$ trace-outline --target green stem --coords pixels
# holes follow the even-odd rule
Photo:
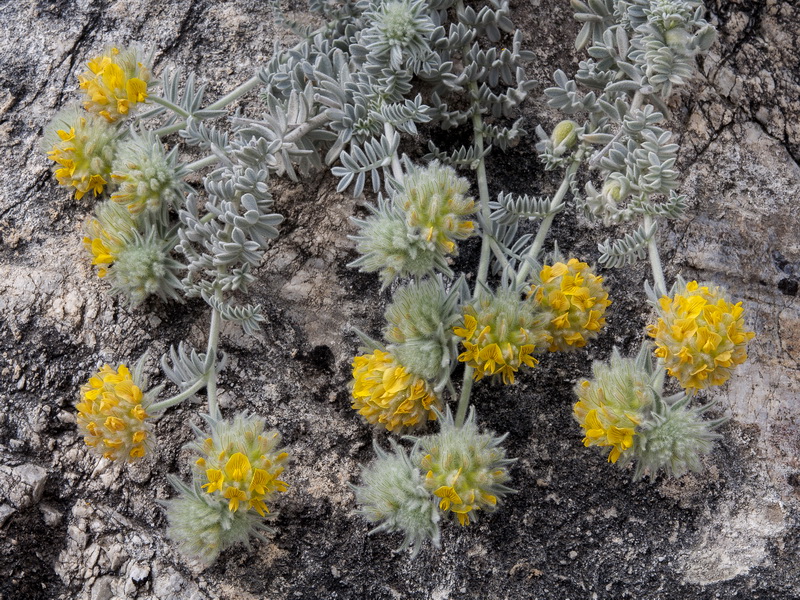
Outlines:
[[[554,219],[556,212],[553,211],[560,205],[570,188],[570,183],[576,172],[581,162],[582,157],[582,153],[579,152],[565,174],[560,186],[550,203],[547,216],[542,222],[535,238],[520,267],[516,280],[517,287],[522,286],[530,271],[532,262],[536,260],[542,248],[547,235]]]
[[[221,326],[221,314],[217,309],[213,309],[206,353],[206,362],[205,366],[208,380],[207,389],[207,395],[209,415],[216,420],[222,417],[218,406],[216,377],[217,373],[217,352],[219,337]],[[217,292],[218,297],[221,294]]]
[[[511,266],[503,251],[498,243],[495,239],[490,237],[490,246],[493,253],[495,257],[501,264],[504,269],[509,269]]]
[[[149,100],[166,108],[185,119],[189,117],[191,113],[189,113],[182,108],[167,100],[161,97],[157,96],[149,96]]]
[[[205,386],[207,382],[207,376],[203,376],[190,387],[184,391],[168,399],[153,404],[147,409],[152,413],[157,413],[176,405],[191,397]]]
[[[654,290],[657,295],[664,296],[668,293],[660,257],[654,235],[650,237],[648,244],[648,253],[654,280]],[[649,215],[644,216],[644,226],[645,230],[649,229],[653,223],[653,218]]]
[[[480,211],[484,223],[488,224],[490,220],[489,195],[485,164],[483,156],[484,147],[483,126],[482,117],[479,109],[478,88],[476,82],[471,82],[469,87],[472,99],[473,112],[472,116],[474,140],[473,144],[477,155],[481,157],[478,163],[476,171],[480,203]],[[473,294],[473,299],[479,299],[487,279],[491,253],[491,242],[488,232],[483,232],[480,259]],[[461,395],[459,399],[455,422],[456,427],[462,427],[465,420],[469,404],[473,382],[473,368],[466,365],[463,378]],[[458,11],[463,12],[463,2],[459,1],[458,6]]]
[[[469,405],[469,401],[473,384],[473,377],[474,367],[466,366],[464,374],[464,379],[462,385],[462,392],[459,401],[455,421],[456,427],[462,427],[465,421]]]
[[[216,163],[220,160],[218,156],[214,155],[210,155],[203,158],[193,162],[186,165],[186,167],[189,171],[194,172],[198,171],[208,166],[212,165]]]
[[[217,110],[225,107],[261,84],[261,80],[258,76],[254,76],[233,90],[229,93],[207,107],[207,110]]]

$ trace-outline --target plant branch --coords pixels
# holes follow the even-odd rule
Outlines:
[[[167,409],[180,403],[189,398],[206,386],[207,382],[207,375],[204,375],[191,386],[182,392],[172,397],[151,405],[148,410],[152,413],[157,413]]]

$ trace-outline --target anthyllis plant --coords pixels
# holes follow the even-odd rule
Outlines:
[[[353,237],[360,257],[350,265],[379,275],[384,288],[394,288],[383,341],[360,334],[365,346],[353,362],[353,406],[368,422],[393,432],[408,432],[412,447],[407,451],[395,442],[365,469],[361,484],[355,487],[362,514],[381,531],[400,531],[416,553],[424,540],[439,544],[439,528],[449,515],[463,526],[494,510],[510,490],[508,465],[501,438],[480,431],[470,400],[472,382],[487,378],[507,386],[540,364],[544,353],[578,351],[599,335],[611,300],[602,279],[586,261],[543,250],[548,230],[570,195],[588,218],[602,218],[607,225],[642,221],[630,234],[599,244],[601,265],[620,268],[649,255],[655,283],[645,287],[660,316],[648,332],[658,346],[654,354],[646,343],[635,359],[624,359],[615,351],[610,364],[596,363],[593,378],[580,381],[573,413],[584,433],[584,445],[601,447],[610,462],[623,466],[634,463],[633,479],[662,472],[674,476],[700,469],[724,419],[709,420],[695,391],[725,382],[735,366],[745,361],[745,343],[754,335],[745,329],[741,304],[733,304],[719,287],[679,281],[671,292],[667,290],[656,244],[657,219],[679,217],[687,207],[686,198],[678,193],[677,150],[670,132],[660,127],[667,114],[666,101],[675,88],[694,74],[696,57],[707,50],[716,38],[700,3],[677,0],[593,0],[587,4],[572,2],[582,26],[576,48],[588,47],[590,58],[582,63],[573,81],[558,70],[555,87],[545,90],[551,105],[569,115],[548,135],[538,126],[540,157],[547,169],[564,169],[564,180],[552,198],[501,193],[489,198],[485,164],[491,151],[515,145],[524,133],[514,111],[532,87],[521,66],[533,56],[521,49],[522,37],[510,21],[507,3],[493,1],[477,9],[459,2],[388,2],[370,4],[371,25],[351,28],[349,54],[362,64],[354,104],[339,110],[361,117],[364,150],[342,155],[340,191],[352,184],[358,196],[369,172],[377,198]],[[397,157],[396,131],[414,132],[413,124],[392,121],[385,112],[358,112],[360,106],[381,107],[387,98],[395,102],[414,89],[413,107],[433,126],[468,129],[473,144],[448,152],[430,143],[425,165]],[[481,252],[472,290],[450,266],[461,240],[474,235],[481,237]],[[471,188],[455,169],[472,169],[477,183],[477,197],[470,197]],[[665,395],[664,378],[669,372],[686,391]],[[521,221],[541,219],[536,235],[519,235]],[[460,393],[451,377],[457,363],[465,363]],[[423,434],[424,425],[438,420],[439,434]],[[446,403],[458,399],[454,417]]]
[[[719,421],[705,421],[696,391],[725,381],[745,357],[746,331],[741,310],[716,285],[680,282],[668,293],[656,248],[656,219],[679,217],[687,207],[675,167],[677,148],[664,128],[667,96],[694,73],[695,57],[709,48],[715,35],[699,3],[676,0],[573,0],[577,20],[584,23],[576,46],[590,52],[572,81],[559,70],[547,95],[568,117],[548,135],[539,127],[539,153],[547,169],[564,169],[564,180],[553,197],[489,193],[485,162],[493,151],[514,147],[525,134],[516,110],[534,87],[522,66],[534,58],[511,21],[507,0],[468,4],[461,0],[362,0],[337,3],[310,0],[323,25],[313,29],[288,20],[274,1],[276,19],[301,37],[293,48],[280,50],[246,82],[216,102],[204,104],[204,87],[174,68],[153,76],[150,57],[137,48],[105,50],[78,75],[80,100],[60,112],[46,130],[44,144],[58,181],[80,199],[97,202],[85,228],[86,255],[110,291],[137,307],[154,307],[147,299],[203,298],[212,312],[205,351],[180,343],[160,359],[164,374],[180,391],[160,401],[161,387],[147,389],[142,360],[133,368],[105,365],[81,390],[78,421],[88,445],[107,458],[135,460],[154,450],[152,422],[163,411],[205,390],[209,406],[189,448],[195,457],[191,482],[173,481],[179,496],[167,502],[170,535],[185,553],[209,565],[230,545],[267,533],[272,500],[287,488],[282,475],[288,456],[261,417],[243,413],[224,420],[217,402],[217,378],[226,358],[218,352],[221,324],[232,321],[253,334],[265,318],[259,306],[242,302],[282,218],[274,213],[269,178],[282,175],[298,181],[312,170],[330,167],[342,192],[377,194],[353,237],[360,257],[350,265],[376,275],[393,292],[381,341],[360,333],[364,346],[353,361],[352,406],[368,424],[407,436],[408,448],[395,441],[365,468],[355,492],[361,513],[380,531],[401,532],[414,552],[440,539],[440,526],[449,519],[465,527],[497,509],[512,490],[504,437],[482,430],[470,399],[473,382],[483,379],[510,386],[529,370],[546,367],[546,353],[579,351],[601,333],[611,300],[602,278],[585,260],[543,250],[552,221],[571,195],[587,216],[621,224],[642,220],[632,233],[600,245],[603,266],[624,266],[648,254],[655,282],[649,289],[660,319],[648,330],[656,345],[655,362],[645,346],[635,360],[613,355],[610,365],[594,365],[594,378],[579,382],[574,415],[583,429],[585,445],[600,447],[618,465],[636,462],[635,478],[663,470],[674,475],[701,468],[700,456],[710,449]],[[427,155],[415,161],[399,154],[401,134],[418,136],[420,126],[462,130],[470,144],[446,150],[429,141]],[[481,257],[471,281],[451,268],[460,242],[479,236]],[[238,111],[222,121],[227,105],[258,87],[261,103],[252,116]],[[667,396],[662,392],[666,371],[687,391]],[[520,235],[523,222],[540,219],[537,233]],[[202,186],[188,184],[188,176],[202,172]],[[453,373],[461,363],[464,371],[459,391]],[[458,170],[473,172],[476,188]]]
[[[584,430],[584,445],[602,447],[610,461],[624,466],[635,461],[634,479],[663,470],[674,475],[702,469],[700,456],[710,451],[721,421],[701,418],[711,404],[703,402],[696,392],[727,382],[734,368],[746,361],[746,343],[755,335],[745,327],[742,303],[733,303],[721,286],[680,279],[668,288],[658,252],[656,232],[659,220],[681,218],[687,207],[687,198],[677,192],[681,181],[676,165],[678,149],[671,132],[661,127],[668,115],[667,100],[671,93],[694,74],[696,57],[708,51],[717,33],[705,18],[701,2],[678,0],[588,1],[572,0],[576,19],[583,24],[575,45],[578,50],[586,48],[589,58],[581,62],[573,80],[560,71],[555,72],[555,86],[545,90],[550,105],[567,114],[549,136],[538,127],[540,157],[547,169],[565,169],[563,193],[570,191],[588,218],[601,219],[605,225],[627,224],[628,234],[600,243],[600,263],[610,267],[623,267],[648,256],[654,280],[644,287],[658,319],[646,331],[655,343],[656,365],[649,364],[650,345],[645,343],[636,359],[624,359],[615,353],[609,364],[594,364],[594,380],[583,380],[576,388],[575,418]],[[662,384],[668,373],[685,392],[664,397]]]
[[[267,524],[277,514],[270,509],[278,494],[288,488],[281,476],[288,458],[278,433],[267,429],[264,419],[249,413],[223,418],[217,402],[217,374],[226,364],[218,349],[222,322],[238,323],[248,333],[254,333],[264,319],[260,306],[235,302],[234,297],[244,297],[269,241],[277,236],[282,217],[274,212],[268,181],[281,163],[252,153],[250,146],[268,147],[268,152],[279,155],[304,135],[303,131],[286,134],[278,143],[253,134],[243,116],[229,122],[225,132],[205,127],[204,121],[224,116],[226,105],[273,79],[274,69],[262,68],[252,78],[220,100],[204,106],[204,87],[176,69],[165,69],[157,80],[152,73],[152,56],[135,47],[102,50],[78,75],[77,100],[59,112],[45,130],[43,146],[54,165],[55,179],[79,200],[94,200],[93,215],[86,220],[84,243],[89,261],[110,292],[139,308],[152,296],[172,302],[200,296],[212,310],[205,352],[181,342],[160,359],[164,375],[178,387],[177,395],[159,400],[164,384],[150,389],[144,376],[145,357],[132,368],[123,363],[102,366],[79,391],[77,423],[89,449],[107,460],[136,461],[157,451],[153,423],[164,411],[205,391],[208,403],[202,426],[193,426],[198,439],[189,446],[195,458],[190,484],[173,477],[178,496],[166,503],[170,535],[187,555],[209,565],[229,546],[272,531]],[[179,140],[202,155],[190,163],[180,150]],[[187,176],[203,173],[201,189],[187,183]]]

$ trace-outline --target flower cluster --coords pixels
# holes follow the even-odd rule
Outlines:
[[[92,256],[92,264],[97,267],[97,276],[110,280],[112,292],[121,294],[134,306],[139,304],[152,294],[163,298],[181,299],[178,294],[181,284],[176,275],[184,266],[170,257],[170,251],[176,242],[172,237],[162,238],[155,226],[147,227],[147,235],[140,234],[133,217],[126,208],[110,200],[97,206],[93,217],[86,222],[83,244]]]
[[[288,458],[288,453],[278,448],[282,438],[277,431],[265,431],[265,422],[261,418],[239,414],[233,421],[211,420],[211,435],[203,440],[197,441],[190,446],[199,455],[195,464],[197,480],[205,482],[202,486],[206,493],[227,501],[229,511],[254,509],[262,517],[269,512],[266,502],[277,492],[286,492],[288,485],[278,478],[284,470],[284,465]]]
[[[532,283],[529,295],[537,306],[550,336],[549,351],[564,351],[584,347],[588,341],[596,337],[605,323],[604,315],[607,307],[611,304],[606,290],[602,284],[603,279],[592,272],[587,263],[571,258],[566,263],[559,261],[551,265],[544,265]]]
[[[147,409],[151,402],[150,397],[142,389],[145,385],[138,367],[133,373],[122,363],[116,369],[106,364],[81,387],[79,401],[76,405],[78,429],[83,434],[85,443],[104,458],[131,461],[144,457],[150,447],[152,435],[151,425],[147,420],[149,416]]]
[[[111,123],[128,115],[134,106],[145,101],[148,95],[148,86],[151,77],[149,69],[142,60],[137,49],[125,49],[121,51],[117,47],[112,47],[101,55],[90,60],[87,65],[87,70],[78,76],[79,86],[87,96],[83,107],[88,111],[99,115]]]
[[[407,167],[408,173],[400,189],[387,201],[380,197],[377,207],[369,207],[373,214],[365,220],[354,220],[360,228],[359,234],[351,237],[357,242],[357,250],[362,256],[348,265],[369,272],[380,272],[384,287],[397,277],[426,275],[434,272],[451,273],[446,257],[457,252],[455,241],[465,239],[474,233],[474,223],[463,218],[475,211],[474,200],[465,196],[470,186],[466,180],[457,176],[452,168],[434,163],[424,168]]]
[[[441,518],[429,491],[425,487],[422,475],[405,450],[391,439],[393,453],[386,453],[376,445],[377,460],[362,471],[362,485],[355,488],[356,501],[360,507],[359,513],[371,523],[378,524],[370,533],[382,531],[390,532],[399,531],[405,534],[405,538],[401,550],[411,546],[414,557],[418,553],[425,541],[431,540],[435,547],[439,545],[440,532],[438,524]]]
[[[462,427],[456,426],[449,410],[439,421],[441,428],[438,434],[415,438],[410,455],[392,440],[393,453],[386,453],[377,447],[377,459],[362,472],[362,483],[354,489],[361,514],[377,527],[373,531],[400,531],[406,536],[402,548],[411,547],[415,556],[425,541],[431,541],[435,546],[439,545],[439,523],[444,515],[453,514],[462,526],[476,522],[480,511],[493,512],[504,495],[515,492],[504,484],[509,481],[508,467],[515,459],[508,459],[502,445],[505,436],[498,437],[478,429],[474,412],[472,409]]]
[[[263,539],[263,534],[274,532],[266,523],[276,515],[267,508],[275,494],[287,491],[288,485],[280,478],[289,454],[279,447],[282,437],[275,431],[266,431],[264,419],[256,416],[240,413],[230,420],[205,416],[211,431],[207,434],[193,426],[197,439],[187,446],[197,457],[194,465],[193,480],[189,485],[175,478],[170,478],[179,495],[165,503],[169,522],[168,535],[178,543],[183,553],[208,565],[214,562],[222,551],[237,543],[249,544],[250,536]]]
[[[678,282],[670,295],[660,298],[658,302],[659,320],[649,328],[649,335],[654,338],[657,348],[654,354],[662,359],[667,370],[685,389],[696,390],[723,384],[729,379],[734,368],[747,360],[746,343],[754,337],[754,333],[745,329],[742,303],[732,304],[726,298],[722,289],[716,286],[699,285],[695,280],[688,283]]]
[[[651,374],[633,359],[624,359],[615,351],[608,366],[596,361],[593,366],[594,380],[583,380],[574,388],[579,399],[573,408],[573,415],[584,431],[584,445],[611,449],[607,459],[615,464],[621,455],[632,450],[637,427],[642,423],[648,411],[655,401]]]
[[[701,457],[711,451],[713,442],[719,435],[713,431],[727,419],[706,420],[702,416],[713,404],[689,407],[690,397],[683,392],[667,397],[663,395],[664,369],[654,366],[649,346],[644,344],[635,359],[622,358],[616,349],[607,365],[598,361],[593,364],[594,379],[581,381],[574,389],[579,399],[573,408],[574,415],[584,432],[584,445],[610,449],[608,460],[623,466],[636,462],[633,479],[637,480],[646,475],[653,477],[662,470],[671,476],[678,477],[689,471],[701,471]]]
[[[73,106],[61,111],[46,128],[43,140],[43,147],[54,164],[54,175],[61,186],[74,189],[76,199],[80,199],[90,191],[95,197],[101,194],[108,183],[113,158],[115,154],[117,131],[102,118],[81,111]]]
[[[498,499],[513,490],[504,485],[509,479],[507,466],[515,461],[506,458],[505,451],[501,444],[505,436],[498,437],[480,432],[475,421],[474,411],[471,411],[463,426],[456,427],[449,412],[441,421],[441,428],[438,434],[421,438],[417,442],[418,463],[425,475],[425,488],[439,499],[439,509],[446,513],[453,513],[463,527],[478,519],[477,511],[492,512],[497,508]]]
[[[502,289],[493,294],[487,291],[473,304],[464,309],[463,326],[454,328],[454,333],[461,338],[465,351],[459,355],[458,360],[474,368],[474,379],[479,380],[486,376],[500,375],[504,384],[514,384],[515,375],[522,366],[534,367],[539,361],[533,356],[548,340],[548,336],[530,303],[520,301],[520,295],[511,289]]]
[[[134,105],[145,100],[150,79],[149,69],[142,62],[137,49],[113,49],[88,62],[88,70],[79,76],[80,86],[88,96],[83,109],[75,104],[58,113],[45,130],[44,147],[53,163],[55,176],[60,185],[74,189],[78,200],[90,192],[95,196],[110,194],[110,200],[97,205],[94,216],[86,222],[84,243],[100,278],[107,278],[113,293],[122,295],[135,307],[152,294],[164,299],[178,299],[182,286],[177,274],[184,266],[170,256],[178,240],[168,212],[179,204],[188,189],[183,179],[189,171],[178,162],[176,149],[167,153],[158,137],[152,132],[138,133],[123,122],[122,117],[129,116]]]
[[[423,379],[412,374],[389,353],[378,350],[371,353],[355,357],[352,364],[354,382],[352,392],[353,399],[352,408],[358,411],[369,423],[383,425],[389,431],[408,429],[436,418],[435,409],[441,409],[440,399]]]

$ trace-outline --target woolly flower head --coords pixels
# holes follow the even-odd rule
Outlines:
[[[464,178],[458,176],[453,168],[441,165],[436,160],[423,168],[409,167],[408,173],[403,181],[402,189],[393,200],[405,212],[409,226],[413,227],[424,241],[443,254],[453,254],[456,250],[455,241],[466,239],[474,233],[474,222],[463,218],[475,212],[476,208],[474,200],[466,195],[469,190],[469,182]]]
[[[359,513],[370,522],[377,525],[370,533],[400,531],[406,536],[399,551],[412,547],[412,557],[416,555],[426,541],[430,541],[438,548],[440,537],[439,526],[440,516],[431,493],[426,489],[419,469],[412,462],[403,448],[390,439],[393,450],[392,454],[385,452],[376,445],[377,459],[362,471],[361,486],[354,487],[356,500],[360,507]]]
[[[371,10],[367,15],[373,25],[362,33],[362,42],[370,53],[372,58],[381,62],[388,60],[389,65],[396,70],[401,69],[407,57],[415,61],[424,60],[431,52],[429,45],[430,36],[434,29],[434,24],[427,12],[427,3],[422,0],[393,0],[386,2],[381,2],[379,8]]]
[[[608,298],[608,294],[602,284],[603,279],[592,272],[587,263],[571,258],[566,263],[558,261],[551,265],[544,265],[537,276],[534,276],[529,295],[541,314],[550,338],[549,351],[565,351],[584,347],[589,340],[597,337],[599,331],[605,324],[604,313],[611,302]]]
[[[43,148],[54,163],[54,175],[61,186],[75,189],[75,198],[80,199],[91,191],[95,197],[101,194],[108,182],[115,151],[117,135],[117,130],[104,119],[82,111],[77,107],[71,106],[58,113],[47,127],[43,139]]]
[[[509,479],[507,468],[515,460],[506,458],[506,453],[501,445],[506,436],[496,437],[489,433],[481,433],[476,425],[473,409],[462,427],[456,427],[449,411],[441,420],[441,431],[437,434],[416,439],[414,459],[425,474],[425,488],[439,498],[439,509],[454,514],[463,527],[478,518],[477,511],[494,512],[500,497],[515,490],[504,485]]]
[[[416,228],[409,225],[402,210],[379,196],[377,207],[367,206],[373,214],[365,220],[353,219],[360,229],[358,236],[350,236],[357,244],[356,250],[363,256],[347,265],[351,267],[357,267],[366,272],[379,272],[384,287],[388,286],[396,277],[423,276],[437,271],[450,275],[451,271],[447,263],[445,255],[420,237]]]
[[[94,217],[90,218],[85,225],[86,235],[83,240],[84,245],[92,257],[92,265],[98,267],[97,273],[100,278],[107,277],[110,267],[129,243],[131,237],[136,228],[134,221],[130,214],[125,208],[109,201],[97,206]]]
[[[142,374],[144,361],[140,360],[132,372],[122,363],[116,369],[106,364],[81,387],[79,400],[76,405],[78,430],[84,435],[84,442],[101,456],[113,460],[118,459],[133,461],[144,456],[151,447],[152,439],[152,428],[148,420],[147,410],[158,390],[148,393],[144,391],[147,383]]]
[[[463,326],[454,328],[455,335],[461,338],[465,350],[457,359],[474,368],[474,379],[479,380],[485,376],[500,375],[504,384],[513,384],[518,370],[523,366],[534,367],[539,361],[532,355],[547,342],[548,337],[530,303],[522,300],[519,293],[511,289],[500,289],[495,294],[485,290],[475,303],[464,308]]]
[[[382,425],[389,431],[409,429],[436,418],[435,410],[441,407],[440,400],[424,379],[416,376],[405,369],[392,354],[377,349],[371,353],[355,357],[352,364],[353,370],[352,408],[358,411],[369,423]]]
[[[654,354],[662,359],[669,374],[676,378],[684,389],[695,390],[723,384],[729,379],[734,368],[747,359],[746,348],[747,342],[754,337],[754,333],[746,330],[744,323],[744,310],[741,302],[733,304],[728,301],[723,290],[716,286],[699,285],[695,280],[688,283],[679,280],[668,297],[664,296],[657,301],[658,322],[649,328],[648,334],[654,338],[657,348]]]
[[[726,420],[725,418],[712,421],[703,419],[702,415],[711,405],[688,408],[689,397],[681,394],[679,399],[672,403],[657,401],[655,406],[648,419],[640,428],[635,451],[637,462],[633,480],[637,480],[646,475],[652,476],[663,468],[670,476],[679,477],[689,471],[698,472],[702,470],[701,457],[712,450],[714,440],[721,437],[713,430]]]
[[[117,251],[114,257],[115,262],[107,272],[113,293],[121,294],[129,300],[132,306],[138,305],[151,295],[156,295],[163,300],[169,299],[180,300],[181,283],[177,276],[177,272],[186,267],[169,256],[177,240],[173,238],[163,239],[158,235],[156,228],[152,227],[144,237],[135,230],[131,232],[122,248]]]
[[[179,491],[179,496],[163,503],[167,509],[168,528],[167,535],[179,545],[179,549],[184,555],[198,560],[208,567],[214,563],[222,551],[240,542],[248,546],[251,535],[264,540],[263,533],[273,533],[274,529],[266,525],[263,518],[251,511],[229,511],[227,502],[203,492],[197,483],[190,486],[170,476],[171,483]]]
[[[112,122],[128,115],[136,104],[144,102],[148,95],[148,87],[151,77],[150,71],[141,58],[138,50],[131,48],[120,50],[113,47],[99,56],[92,59],[87,63],[87,70],[78,75],[79,86],[87,96],[83,106],[87,111],[99,115]]]
[[[399,288],[394,294],[392,302],[385,312],[386,322],[385,337],[392,344],[391,351],[409,371],[425,379],[431,380],[438,379],[445,369],[449,374],[451,337],[450,331],[459,318],[457,307],[460,296],[460,285],[454,285],[450,291],[446,291],[442,277],[413,281]]]
[[[579,399],[573,408],[574,417],[584,431],[584,445],[611,449],[607,459],[614,464],[622,456],[631,457],[637,428],[648,414],[655,401],[654,376],[645,365],[646,353],[641,353],[637,359],[624,359],[615,348],[608,365],[597,361],[593,365],[593,380],[582,380],[574,389]]]
[[[187,173],[177,162],[177,147],[167,154],[158,138],[151,131],[141,135],[135,134],[120,144],[111,175],[117,186],[116,191],[112,194],[111,199],[125,206],[133,216],[138,216],[145,212],[156,213],[164,212],[176,204],[181,195],[183,187],[182,177]]]
[[[195,427],[198,439],[188,446],[199,455],[195,464],[195,479],[204,482],[202,486],[206,493],[217,499],[226,501],[228,510],[232,512],[253,510],[263,517],[269,512],[267,504],[276,492],[285,492],[289,486],[278,478],[284,470],[284,466],[289,454],[279,447],[282,438],[277,431],[265,431],[265,420],[253,415],[237,414],[232,421],[206,417],[211,430],[210,436],[203,439],[205,434]]]

